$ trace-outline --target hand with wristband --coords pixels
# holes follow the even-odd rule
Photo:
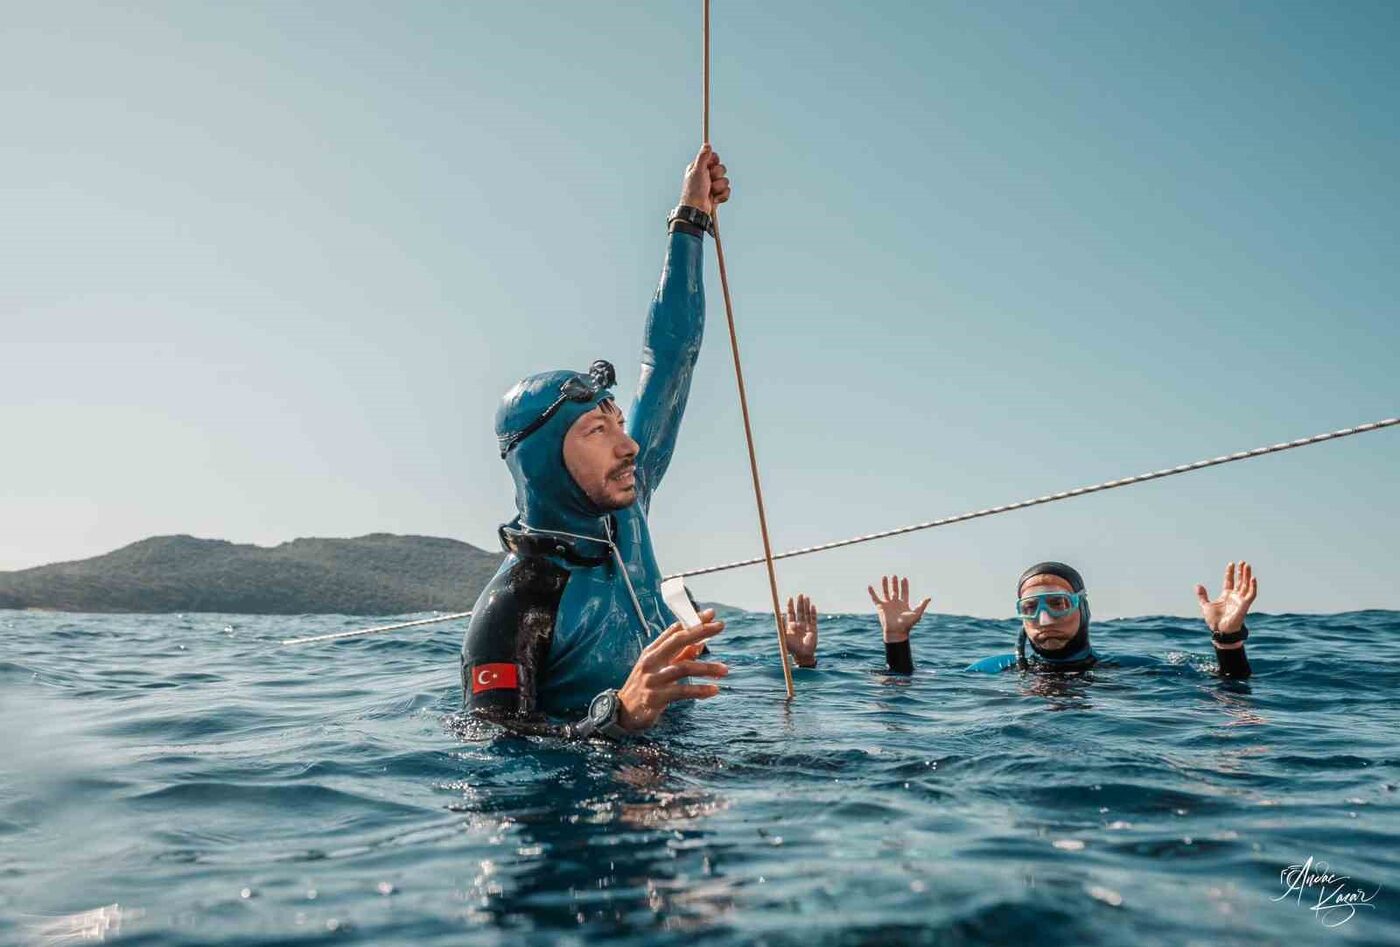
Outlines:
[[[706,233],[715,234],[713,219],[717,205],[726,202],[731,194],[731,184],[726,175],[727,169],[707,142],[686,170],[679,204],[668,217],[668,225],[673,232],[679,230],[699,237]]]
[[[1206,588],[1202,584],[1196,587],[1197,598],[1205,621],[1212,634],[1212,641],[1218,651],[1242,649],[1249,632],[1244,624],[1246,615],[1257,597],[1258,587],[1252,568],[1247,562],[1241,561],[1236,569],[1236,562],[1230,562],[1225,569],[1222,590],[1219,596],[1213,600],[1209,598]]]

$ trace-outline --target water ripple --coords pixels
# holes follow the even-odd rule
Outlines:
[[[883,673],[878,630],[866,615],[824,619],[821,667],[797,672],[798,700],[785,702],[766,618],[739,617],[715,648],[734,667],[723,697],[668,715],[651,740],[618,746],[509,738],[459,712],[456,626],[314,648],[277,648],[280,638],[349,629],[363,620],[341,616],[83,616],[1,612],[9,646],[0,667],[0,942],[38,942],[67,923],[118,924],[124,944],[260,944],[335,939],[361,943],[892,944],[1235,944],[1342,939],[1400,943],[1400,801],[1400,660],[1392,655],[1400,613],[1251,617],[1251,682],[1219,682],[1200,623],[1162,616],[1103,623],[1105,647],[1162,658],[1159,668],[1101,669],[1063,679],[962,673],[969,660],[1009,649],[1014,625],[942,615],[916,644],[919,673],[908,679]],[[1280,895],[1279,871],[1313,856],[1379,893],[1376,905],[1335,932]]]

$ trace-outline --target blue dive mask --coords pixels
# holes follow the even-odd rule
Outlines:
[[[1068,592],[1054,591],[1021,597],[1017,603],[1017,617],[1026,621],[1035,621],[1043,610],[1053,619],[1066,617],[1079,609],[1082,599],[1088,597],[1086,592]]]

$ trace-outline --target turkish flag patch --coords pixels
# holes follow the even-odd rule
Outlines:
[[[517,665],[509,662],[472,665],[472,694],[498,689],[518,689]]]

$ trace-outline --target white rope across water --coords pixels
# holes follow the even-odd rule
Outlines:
[[[772,555],[773,560],[796,557],[1012,511],[1176,475],[1192,471],[1301,447],[1389,427],[1400,423],[1400,418],[1389,418],[1383,420],[1291,441],[1222,456],[1025,500],[847,539],[792,550]],[[735,569],[766,562],[763,556],[681,572],[665,578],[697,576]]]
[[[281,645],[294,645],[364,636],[412,627],[449,621],[469,617],[473,613],[469,611],[425,619],[415,620],[363,629],[337,632],[314,636],[286,639],[281,641]]]
[[[1400,424],[1399,416],[1300,439],[1213,458],[1003,505],[851,538],[774,554],[773,560],[796,557],[1012,511],[1158,479],[1377,430]],[[283,646],[355,637],[470,617],[471,611],[359,630],[283,640]],[[685,577],[715,573],[763,563],[766,559],[762,556],[673,574],[665,578]]]

